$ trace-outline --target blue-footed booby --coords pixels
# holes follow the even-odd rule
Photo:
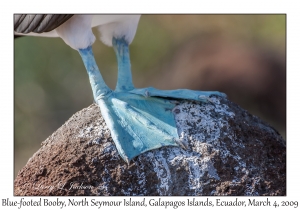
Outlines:
[[[139,89],[135,88],[132,81],[129,51],[129,44],[133,41],[137,28],[140,17],[140,15],[73,15],[69,14],[65,15],[55,14],[14,14],[14,31],[15,35],[26,35],[52,37],[61,37],[67,45],[78,51],[82,59],[89,77],[95,102],[97,103],[109,129],[118,151],[121,157],[127,162],[138,155],[147,151],[165,146],[183,146],[180,141],[172,111],[176,104],[176,101],[184,99],[209,102],[209,96],[214,95],[225,96],[225,94],[215,91],[196,91],[184,89],[172,90],[159,90],[151,87]],[[112,90],[107,86],[102,77],[94,58],[92,47],[95,37],[92,31],[92,27],[97,27],[101,35],[100,39],[105,44],[113,47],[116,54],[118,65],[118,76],[116,88]]]

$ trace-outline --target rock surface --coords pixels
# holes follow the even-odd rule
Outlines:
[[[42,143],[42,147],[31,157],[26,165],[18,174],[14,183],[14,192],[16,196],[49,195],[133,195],[187,195],[191,196],[198,195],[286,195],[286,149],[285,142],[276,130],[225,98],[211,97],[211,103],[206,104],[188,101],[182,101],[173,109],[179,134],[189,147],[185,150],[179,147],[166,147],[147,152],[135,158],[128,164],[123,161],[118,154],[107,127],[101,115],[98,107],[94,104],[76,113],[62,126]]]

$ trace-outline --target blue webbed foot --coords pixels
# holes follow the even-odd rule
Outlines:
[[[149,88],[134,89],[130,91],[129,92],[137,94],[142,95],[145,97],[162,97],[166,98],[179,99],[183,100],[184,99],[188,100],[192,100],[204,102],[210,102],[209,97],[213,95],[217,95],[222,97],[226,97],[226,94],[216,91],[198,91],[186,89],[168,90],[162,90],[156,89],[152,87],[147,87]]]
[[[120,156],[127,162],[140,154],[150,150],[159,148],[163,146],[184,146],[180,144],[174,117],[172,111],[175,106],[175,101],[185,99],[206,102],[210,102],[209,96],[214,95],[225,96],[225,94],[215,91],[196,91],[183,89],[175,90],[160,90],[153,88],[149,88],[135,89],[132,82],[128,44],[123,38],[119,39],[113,38],[113,45],[117,56],[118,64],[118,79],[115,91],[113,91],[107,87],[99,71],[94,59],[91,47],[84,49],[80,49],[79,52],[82,57],[90,79],[95,101],[100,106],[101,112],[111,132],[112,137],[115,143]]]
[[[144,152],[164,146],[177,146],[176,140],[178,137],[176,126],[172,110],[174,108],[175,104],[168,100],[161,98],[152,97],[148,98],[129,92],[118,92],[116,91],[103,98],[98,101],[102,114],[111,132],[112,137],[115,143],[119,153],[124,160],[128,162],[136,156]]]

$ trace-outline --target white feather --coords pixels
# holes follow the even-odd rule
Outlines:
[[[113,37],[117,38],[121,38],[124,37],[126,41],[130,44],[132,42],[136,32],[140,16],[141,15],[111,15],[107,16],[103,15],[99,16],[97,14],[94,18],[93,22],[98,28],[101,34],[101,41],[105,44],[109,46],[112,46],[112,39]]]
[[[39,34],[35,33],[30,33],[26,34],[14,33],[21,35],[39,36],[48,37],[60,37],[72,48],[77,50],[86,48],[94,43],[95,37],[92,32],[91,27],[97,27],[101,34],[101,39],[103,43],[109,46],[112,46],[112,37],[119,38],[124,37],[126,41],[130,44],[134,38],[137,28],[140,16],[141,15],[75,15],[63,24],[54,30],[49,32]]]

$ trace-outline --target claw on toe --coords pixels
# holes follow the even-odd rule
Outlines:
[[[183,149],[188,150],[188,144],[187,139],[183,131],[180,136],[180,138],[175,140],[177,144],[183,148]]]
[[[147,99],[150,95],[148,90],[145,90],[144,95]]]

